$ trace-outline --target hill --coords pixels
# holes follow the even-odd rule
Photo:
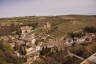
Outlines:
[[[49,22],[53,25],[51,26],[55,28],[50,34],[53,34],[59,36],[64,35],[66,33],[75,32],[73,31],[77,32],[75,31],[81,31],[82,29],[83,28],[87,26],[89,26],[96,27],[96,15],[63,15],[59,16],[30,16],[20,17],[6,18],[0,18],[0,25],[3,26],[10,26],[14,25],[18,26],[19,24],[19,26],[24,25],[32,25],[34,22],[36,24],[37,22],[38,26],[37,29],[40,25],[41,27],[44,23]]]

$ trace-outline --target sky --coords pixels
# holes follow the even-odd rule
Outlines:
[[[47,16],[62,15],[74,14],[89,15],[96,15],[96,0],[0,0],[0,18],[6,17],[25,16]]]

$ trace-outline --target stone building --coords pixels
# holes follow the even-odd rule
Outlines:
[[[31,32],[32,31],[32,27],[28,26],[24,26],[20,28],[22,32],[20,33],[22,34],[26,34]]]
[[[47,22],[44,24],[44,28],[48,33],[51,29],[51,23]]]

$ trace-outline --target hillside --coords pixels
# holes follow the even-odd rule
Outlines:
[[[51,32],[49,33],[52,34],[59,36],[66,34],[64,33],[77,32],[83,30],[81,29],[87,26],[92,26],[96,27],[96,15],[64,15],[66,16],[62,15],[60,16],[29,16],[21,17],[7,18],[0,18],[0,25],[3,26],[10,26],[14,25],[18,26],[19,24],[19,26],[24,25],[32,25],[34,22],[36,24],[37,22],[38,26],[37,29],[40,25],[41,27],[44,23],[49,22],[50,22],[55,29]]]

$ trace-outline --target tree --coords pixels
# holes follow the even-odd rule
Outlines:
[[[25,46],[21,45],[19,51],[21,55],[25,55],[27,53],[25,49]]]
[[[94,27],[88,27],[88,26],[84,28],[83,31],[89,33],[96,33],[96,28]]]

